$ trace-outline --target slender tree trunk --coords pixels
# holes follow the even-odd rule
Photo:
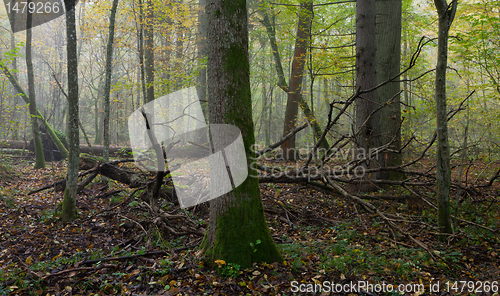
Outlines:
[[[27,14],[26,35],[26,45],[25,49],[26,53],[26,59],[28,82],[29,102],[29,109],[31,120],[32,131],[35,150],[35,161],[34,168],[37,169],[41,168],[45,168],[45,161],[43,147],[40,133],[38,123],[37,114],[36,116],[37,110],[35,92],[34,73],[32,59],[32,14],[28,12]],[[32,3],[29,0],[28,3]]]
[[[97,97],[96,101],[98,107],[100,104],[100,107],[96,109],[96,115],[95,115],[97,119],[96,124],[97,122],[96,129],[96,135],[94,143],[94,145],[101,145],[103,144],[104,134],[104,111],[101,109],[104,109],[104,102],[100,99],[103,97],[104,91],[105,80],[101,77],[99,81],[97,92]]]
[[[85,22],[85,21],[86,1],[81,1],[81,3],[79,15],[79,25],[81,29],[84,26]],[[77,53],[78,59],[80,58],[83,41],[78,45],[78,49]]]
[[[409,86],[408,75],[406,71],[402,77],[404,81],[403,84],[403,95],[404,101],[406,106],[411,106],[411,103],[409,99]],[[407,60],[408,54],[408,41],[407,30],[403,30],[403,59]],[[408,118],[405,123],[409,126],[413,126],[411,124],[411,112],[409,112],[408,114]]]
[[[205,9],[206,9],[206,0],[199,0],[198,27],[197,48],[198,69],[199,73],[197,77],[197,94],[200,101],[205,118],[208,118],[207,109],[207,95],[206,97],[207,89],[207,82],[206,55],[207,55],[206,48],[206,40],[207,34],[206,30],[207,26],[207,17]]]
[[[146,89],[146,97],[144,103],[150,102],[154,100],[155,91],[154,90],[154,41],[153,37],[154,33],[153,22],[153,4],[150,2],[153,0],[146,0],[145,31],[144,29],[145,37],[145,47],[144,51],[145,57],[145,67]]]
[[[4,112],[3,114],[4,97],[4,92],[0,93],[0,122],[5,122],[3,116]],[[8,139],[8,134],[6,135],[2,133],[2,138],[7,139]],[[5,127],[4,125],[3,127]]]
[[[287,93],[288,97],[290,97],[290,90],[288,85],[287,85],[277,44],[275,36],[275,27],[271,22],[267,13],[265,10],[261,10],[263,17],[263,23],[266,28],[272,51],[275,62],[276,69],[279,80],[278,85],[281,89]],[[316,140],[319,140],[322,133],[321,128],[317,121],[306,100],[302,95],[301,91],[295,94],[297,95],[297,103],[301,108],[304,114],[311,126]],[[303,59],[301,64],[302,68],[302,72],[299,73],[295,71],[301,70],[292,66],[292,71],[289,80],[292,85],[294,78],[298,78],[298,75],[303,78],[303,69],[305,61],[305,53],[299,57]],[[321,148],[327,149],[330,147],[325,137],[321,144]],[[301,29],[300,24],[300,18],[299,20],[298,34]],[[306,42],[309,43],[311,37],[307,37]],[[310,27],[306,33],[310,36]],[[307,45],[306,48],[301,51],[303,52],[307,52]],[[295,136],[291,138],[295,144]],[[299,44],[296,43],[296,49]],[[294,143],[293,147],[295,147]],[[297,113],[298,115],[298,108]]]
[[[450,158],[450,151],[448,139],[447,116],[446,85],[446,77],[448,46],[448,37],[450,28],[454,18],[457,6],[457,0],[453,0],[449,6],[446,0],[436,0],[434,1],[439,17],[438,30],[438,54],[436,70],[435,87],[436,112],[437,130],[437,152],[436,159],[437,163],[436,170],[438,213],[438,225],[442,233],[452,234],[452,228],[450,216],[450,200],[449,200],[451,181]]]
[[[104,158],[106,162],[109,158],[109,154],[110,134],[109,128],[110,116],[110,99],[111,81],[113,54],[113,41],[114,37],[115,25],[116,12],[118,4],[118,0],[113,0],[112,7],[110,13],[110,18],[109,33],[106,54],[105,78],[104,99],[104,127],[103,125],[104,133]]]
[[[262,85],[262,91],[261,100],[262,106],[260,114],[260,120],[258,134],[258,138],[260,139],[264,139],[264,141],[266,141],[267,135],[265,126],[266,122],[266,116],[265,116],[267,108],[268,101],[267,96],[266,84],[264,82]],[[264,136],[261,135],[264,134]]]
[[[15,37],[15,35],[12,31],[10,35],[10,39],[11,51],[14,51],[16,46]],[[14,102],[14,115],[13,120],[16,120],[18,116],[18,102],[16,99]],[[13,55],[11,65],[12,63],[12,68],[15,72],[17,69],[17,59],[16,55]],[[19,139],[19,133],[20,129],[16,128],[14,131],[14,139],[17,140]],[[15,73],[13,74],[16,80],[17,80],[17,74]],[[13,87],[14,91],[16,90]]]
[[[299,16],[295,46],[294,56],[292,61],[290,81],[289,83],[288,96],[285,114],[283,136],[287,135],[295,128],[298,114],[299,100],[301,96],[303,77],[307,51],[309,46],[311,25],[313,16],[313,0],[302,0],[300,6]],[[295,135],[282,144],[281,147],[285,158],[289,160],[296,160],[295,145]]]
[[[36,109],[36,115],[41,121],[53,142],[55,143],[63,158],[66,158],[68,155],[68,151],[61,142],[50,125],[48,123],[40,112]],[[18,83],[15,77],[3,63],[0,63],[0,68],[6,77],[7,77],[14,88],[16,93],[21,97],[26,104],[29,104],[30,101],[28,96]]]
[[[266,136],[265,143],[266,147],[270,145],[271,145],[271,138],[272,122],[271,117],[272,119],[272,110],[273,96],[274,90],[272,85],[270,85],[270,92],[268,104],[267,109],[267,123],[265,128],[266,132]]]
[[[65,3],[66,7],[67,45],[68,93],[68,138],[69,152],[67,170],[66,186],[62,203],[61,220],[65,222],[71,221],[77,218],[76,201],[78,178],[79,144],[79,107],[78,102],[79,98],[78,79],[77,37],[76,35],[75,4],[69,1]]]
[[[207,39],[207,51],[208,57],[207,68],[209,108],[209,115],[211,124],[233,124],[241,130],[249,167],[252,160],[252,154],[251,145],[255,143],[253,124],[249,74],[250,74],[248,51],[248,21],[246,0],[208,0],[206,8],[208,18]],[[254,262],[284,262],[270,235],[265,219],[256,172],[249,168],[249,176],[242,184],[229,193],[210,202],[210,214],[208,230],[202,244],[206,260],[211,263],[218,259],[224,260],[228,263],[238,264],[243,267],[249,267]]]
[[[147,94],[146,87],[145,72],[144,49],[144,11],[143,4],[142,0],[138,0],[139,6],[139,15],[138,38],[139,60],[140,73],[141,75],[141,82],[143,102],[147,102]]]
[[[175,69],[176,73],[175,84],[175,91],[182,89],[182,81],[183,63],[182,59],[183,57],[184,35],[185,30],[182,24],[182,20],[177,22],[176,28],[175,57]],[[180,6],[183,2],[182,0],[178,0],[173,4]]]
[[[401,24],[402,0],[376,0],[376,79],[377,85],[393,78],[400,73],[401,49]],[[401,148],[401,123],[400,84],[398,77],[398,81],[389,83],[377,89],[376,94],[379,105],[388,104],[380,110],[378,129],[381,131],[381,146],[394,141],[390,148],[397,151]],[[380,166],[385,167],[398,166],[402,164],[402,155],[399,153],[389,152],[385,152],[383,156],[378,158]],[[378,179],[388,179],[392,180],[404,178],[403,174],[398,172],[386,172],[378,174]]]

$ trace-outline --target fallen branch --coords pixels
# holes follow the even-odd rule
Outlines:
[[[345,197],[361,205],[368,211],[376,214],[385,221],[388,226],[392,229],[392,228],[396,230],[411,240],[423,249],[428,252],[430,256],[434,259],[438,258],[442,260],[444,259],[437,254],[430,248],[425,244],[419,240],[415,238],[410,234],[406,232],[389,218],[385,216],[385,214],[379,211],[375,206],[370,203],[365,201],[358,197],[350,194],[340,186],[324,177],[324,181],[331,186],[332,190],[335,189],[335,191],[339,192]]]
[[[30,267],[17,256],[15,256],[20,263],[25,267],[28,272],[34,275],[37,279],[41,279],[43,277],[41,276],[37,273],[32,270],[31,269]]]
[[[143,186],[147,183],[144,176],[140,173],[137,173],[130,171],[114,166],[111,162],[100,164],[96,162],[94,167],[86,171],[79,174],[79,178],[92,173],[92,175],[82,181],[78,186],[78,191],[80,191],[94,179],[97,174],[100,174],[111,179],[118,181],[127,185],[131,188],[138,188]],[[32,191],[27,194],[29,195],[40,192],[47,189],[53,188],[55,187],[57,192],[63,192],[66,186],[66,179],[64,179]],[[88,168],[88,165],[82,167]]]
[[[45,280],[51,277],[59,276],[68,273],[80,271],[95,270],[96,270],[104,268],[117,268],[117,266],[109,264],[106,264],[102,265],[94,267],[84,267],[68,269],[58,272],[46,275],[41,278],[43,280]]]
[[[273,150],[289,139],[297,133],[308,126],[308,123],[306,123],[298,127],[293,130],[279,141],[267,147],[262,150],[258,151],[255,153],[255,157],[258,158],[264,154]]]
[[[192,245],[167,251],[155,251],[149,252],[142,254],[138,254],[127,256],[116,257],[112,257],[97,259],[83,261],[76,264],[76,266],[84,266],[93,264],[101,262],[118,261],[126,261],[131,259],[135,259],[141,257],[146,257],[160,255],[170,255],[173,253],[181,252],[182,251],[196,247],[200,244],[199,242]]]

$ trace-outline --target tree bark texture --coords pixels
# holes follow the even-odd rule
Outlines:
[[[206,107],[207,82],[207,73],[205,60],[207,55],[206,48],[206,37],[207,17],[205,9],[206,9],[206,0],[199,0],[198,26],[197,47],[198,69],[199,73],[197,77],[197,84],[196,88],[198,97],[201,103],[205,118],[208,118],[208,115],[206,111]]]
[[[291,73],[288,91],[288,96],[285,114],[283,136],[287,135],[295,128],[297,120],[299,103],[301,96],[304,69],[306,61],[306,57],[310,41],[310,33],[313,14],[313,0],[302,0],[300,6],[297,33],[293,61],[292,59]],[[287,141],[283,143],[281,147],[283,151],[285,158],[289,160],[296,160],[295,149],[295,135]]]
[[[279,79],[278,86],[289,95],[289,89],[285,77],[278,46],[275,35],[275,25],[271,23],[267,12],[263,9],[260,10],[263,16],[263,23],[266,28],[267,33],[270,43],[275,63],[277,74]],[[298,97],[298,102],[313,131],[314,137],[318,141],[322,134],[322,130],[307,102],[300,91]],[[325,149],[329,148],[328,142],[325,137],[320,146]],[[292,79],[298,74],[292,70],[291,75],[289,80],[291,84]]]
[[[145,28],[144,32],[145,42],[144,50],[145,58],[145,67],[146,89],[146,95],[144,103],[150,102],[154,100],[155,93],[154,86],[154,41],[153,36],[154,32],[153,21],[153,4],[150,2],[153,0],[145,0],[146,7],[145,22]]]
[[[110,13],[110,18],[109,33],[106,52],[105,78],[104,99],[104,127],[103,125],[104,133],[104,159],[107,161],[109,158],[109,151],[110,133],[109,129],[110,115],[110,99],[111,81],[113,54],[113,45],[115,26],[115,21],[117,8],[118,4],[118,0],[113,0],[112,7]]]
[[[375,23],[376,25],[375,0],[358,0],[356,6],[356,88],[364,91],[375,87],[376,83],[376,70],[375,66],[376,52]],[[356,128],[360,131],[357,139],[359,147],[367,150],[371,147],[378,147],[376,140],[377,134],[376,128],[377,122],[376,113],[372,114],[377,107],[376,100],[376,92],[373,91],[362,94],[356,101]]]
[[[356,88],[362,92],[371,89],[376,86],[376,7],[375,0],[358,0],[356,6]],[[356,105],[355,130],[357,133],[356,138],[358,149],[362,149],[367,156],[371,148],[379,147],[381,143],[380,138],[379,112],[375,112],[378,106],[376,90],[362,93],[356,100]],[[356,189],[362,191],[371,191],[375,189],[372,183],[362,183]],[[367,168],[379,167],[378,159],[369,159],[367,163],[362,164]],[[363,177],[367,180],[376,179],[378,176],[374,174],[368,174]]]
[[[243,183],[231,192],[211,201],[210,206],[209,227],[202,244],[205,255],[206,261],[212,263],[218,259],[245,267],[249,267],[254,262],[282,262],[283,258],[277,249],[270,235],[265,219],[256,172],[250,168],[253,154],[250,148],[255,141],[253,124],[249,74],[248,39],[248,21],[246,0],[208,0],[206,7],[208,21],[207,36],[207,78],[209,106],[209,116],[211,124],[229,124],[237,126],[241,131],[245,148],[249,170],[249,176]]]
[[[79,98],[78,77],[77,42],[76,30],[75,11],[74,5],[69,2],[66,2],[67,50],[68,91],[68,140],[69,152],[67,168],[67,182],[62,205],[61,220],[65,222],[74,220],[77,216],[76,203],[76,199],[78,183],[79,138],[79,107],[78,102]]]
[[[34,74],[32,58],[32,14],[28,12],[27,15],[26,45],[25,49],[26,53],[26,59],[28,82],[29,104],[29,111],[31,119],[31,124],[34,143],[35,149],[35,160],[34,169],[45,168],[45,161],[42,142],[41,137],[39,130],[37,115],[36,116],[37,110],[35,91]],[[27,2],[30,3],[31,1]]]
[[[401,49],[401,24],[402,0],[376,0],[376,81],[377,85],[394,78],[400,73]],[[379,127],[381,131],[381,146],[393,142],[390,148],[398,151],[401,147],[401,126],[400,83],[398,77],[395,82],[391,82],[377,89],[376,94],[378,103],[385,106],[380,110],[379,123]],[[379,157],[379,162],[382,167],[387,167],[398,166],[402,164],[402,153],[385,152],[384,155]],[[403,175],[397,172],[386,172],[378,175],[379,179],[401,179]]]
[[[452,228],[450,216],[450,200],[449,200],[451,181],[450,158],[450,150],[448,136],[447,118],[446,79],[447,60],[448,50],[448,41],[449,31],[455,15],[457,5],[457,1],[452,1],[450,7],[446,0],[435,0],[434,2],[439,16],[438,29],[438,51],[435,84],[436,115],[437,129],[437,144],[436,167],[437,196],[438,210],[438,225],[442,233],[452,233]]]
[[[145,72],[144,49],[144,11],[143,4],[142,0],[138,0],[139,8],[139,12],[138,35],[138,46],[140,75],[142,91],[143,102],[146,103],[147,93],[146,89]]]

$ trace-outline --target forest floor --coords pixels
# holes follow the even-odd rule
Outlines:
[[[436,225],[435,210],[423,204],[404,201],[370,200],[379,210],[400,218],[400,227],[429,247],[428,251],[420,247],[407,236],[395,233],[376,215],[366,212],[359,206],[339,196],[327,195],[302,184],[261,184],[262,197],[269,229],[286,261],[282,264],[258,263],[247,269],[220,261],[217,273],[204,264],[201,252],[197,247],[202,239],[200,235],[192,234],[178,237],[145,227],[141,221],[145,214],[136,207],[140,201],[129,197],[129,189],[111,197],[99,198],[100,192],[87,190],[87,194],[79,194],[77,203],[79,218],[72,223],[63,224],[53,215],[56,204],[62,200],[62,193],[44,191],[31,195],[26,193],[65,177],[65,163],[48,164],[47,169],[33,170],[32,165],[25,162],[8,164],[9,160],[3,157],[0,173],[0,295],[293,295],[305,295],[316,289],[318,295],[497,295],[500,288],[500,243],[498,234],[469,223],[454,221],[455,234],[446,241],[440,241],[432,225]],[[457,212],[462,219],[495,229],[500,229],[499,188],[490,188],[487,194],[464,198]],[[208,203],[185,210],[167,203],[162,206],[171,214],[186,214],[201,227],[206,228],[208,217]],[[479,174],[484,170],[484,164],[478,163],[469,173],[478,176],[477,183],[488,178]],[[402,189],[388,189],[376,193],[382,195],[403,195]],[[123,189],[121,184],[110,181],[109,190]],[[321,294],[317,284],[323,284]],[[338,293],[327,292],[332,289]]]

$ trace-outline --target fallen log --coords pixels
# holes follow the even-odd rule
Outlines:
[[[78,191],[80,191],[94,179],[98,174],[125,184],[132,188],[137,188],[145,185],[147,181],[141,173],[137,173],[120,168],[115,166],[110,163],[98,163],[97,161],[90,158],[80,158],[80,168],[88,168],[89,163],[93,164],[88,170],[79,174],[79,178],[89,174],[91,175],[78,184]],[[64,179],[32,191],[27,194],[30,195],[47,189],[54,188],[54,185],[57,192],[64,191],[66,184],[66,179]]]
[[[0,148],[0,153],[2,154],[19,155],[23,155],[29,152],[28,150],[24,149],[16,149],[4,148]]]
[[[67,158],[68,154],[68,151],[57,136],[52,128],[37,108],[36,115],[45,127],[50,137],[54,142],[58,148],[63,158]],[[3,72],[9,80],[19,96],[18,97],[22,98],[27,105],[30,100],[28,96],[18,83],[15,77],[11,74],[9,69],[3,63],[0,63],[0,67]]]
[[[0,142],[0,148],[7,149],[24,149],[28,148],[29,144],[21,140],[5,140]],[[90,148],[88,145],[83,145],[83,143],[80,147],[80,153],[86,153],[90,154],[91,152],[95,155],[102,155],[104,150],[104,146],[100,145],[95,145]],[[117,155],[120,153],[127,153],[132,151],[130,147],[120,146],[109,146],[110,155]]]
[[[100,165],[98,170],[100,174],[114,180],[118,181],[127,185],[131,188],[137,188],[143,186],[146,182],[144,179],[142,174],[133,172],[127,171],[115,166],[108,163],[103,163],[105,164]]]

